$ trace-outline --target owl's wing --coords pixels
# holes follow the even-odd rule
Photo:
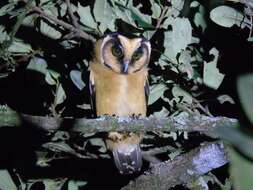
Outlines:
[[[92,71],[90,71],[89,81],[89,85],[90,99],[91,108],[94,113],[95,113],[95,88],[94,79]]]
[[[144,84],[145,97],[146,101],[146,105],[148,105],[148,100],[150,92],[148,79],[146,76],[145,86]]]

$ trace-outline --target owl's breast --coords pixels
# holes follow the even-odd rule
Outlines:
[[[97,115],[104,115],[106,114],[111,115],[122,116],[139,115],[146,116],[146,105],[144,85],[146,80],[146,72],[136,74],[126,75],[118,74],[113,72],[109,70],[105,70],[102,72],[93,72],[94,78],[95,87],[96,95],[96,107]]]

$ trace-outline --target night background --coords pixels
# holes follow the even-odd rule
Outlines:
[[[2,0],[0,4],[0,164],[0,189],[37,190],[45,190],[64,189],[68,190],[85,189],[121,189],[150,169],[153,164],[145,159],[141,173],[130,175],[120,175],[113,162],[111,153],[106,148],[104,141],[107,133],[89,134],[67,130],[74,125],[71,121],[62,122],[59,130],[43,130],[21,116],[41,116],[44,121],[50,118],[85,118],[94,119],[95,115],[90,106],[89,79],[88,64],[93,55],[93,42],[108,33],[116,31],[127,36],[143,36],[150,41],[152,48],[151,59],[149,65],[149,75],[150,95],[148,104],[148,115],[160,118],[175,117],[182,114],[212,117],[225,117],[237,119],[239,124],[231,130],[224,123],[225,133],[218,133],[219,138],[214,138],[198,131],[189,132],[147,132],[142,142],[142,151],[147,152],[156,148],[166,147],[166,151],[162,151],[155,157],[161,162],[174,159],[188,153],[202,144],[215,142],[219,139],[224,139],[224,144],[228,147],[229,163],[196,177],[196,181],[189,181],[185,184],[180,183],[170,189],[219,189],[224,190],[233,189],[238,190],[251,189],[253,173],[252,154],[253,141],[252,136],[252,124],[253,66],[252,25],[253,5],[252,1],[231,1],[149,0],[145,1],[135,0],[90,0],[86,1],[76,0],[27,0],[13,1]],[[6,118],[18,115],[22,122],[16,125],[9,125]],[[10,123],[17,122],[10,119]],[[242,78],[241,83],[237,78]]]

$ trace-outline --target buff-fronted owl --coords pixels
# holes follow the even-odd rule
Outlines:
[[[93,100],[93,107],[95,108],[97,116],[109,115],[122,116],[132,116],[132,115],[144,117],[146,116],[149,91],[147,79],[148,75],[148,68],[147,68],[150,58],[151,50],[151,46],[149,41],[142,37],[130,38],[118,33],[111,33],[106,35],[95,43],[94,56],[90,64],[90,92]],[[141,170],[142,164],[142,159],[140,146],[141,136],[143,135],[130,132],[109,132],[106,141],[107,146],[112,152],[116,166],[122,174],[130,174]]]

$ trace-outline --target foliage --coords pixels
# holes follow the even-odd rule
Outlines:
[[[143,36],[152,42],[152,59],[150,65],[150,95],[148,103],[150,107],[149,113],[161,117],[179,115],[183,113],[213,115],[209,112],[207,102],[200,100],[199,95],[205,93],[202,86],[207,86],[215,90],[219,89],[224,77],[217,67],[219,52],[215,47],[208,48],[203,46],[203,42],[207,26],[208,28],[207,7],[200,1],[192,1],[188,4],[183,0],[173,0],[169,1],[161,0],[138,1],[128,0],[98,0],[85,2],[79,0],[71,2],[67,0],[63,1],[49,0],[9,0],[0,9],[0,18],[6,22],[0,24],[0,80],[8,80],[14,75],[19,74],[20,70],[26,72],[34,72],[43,77],[37,83],[42,83],[42,90],[49,90],[50,96],[43,103],[43,109],[36,114],[58,117],[91,117],[90,111],[87,74],[88,74],[88,63],[93,50],[89,44],[106,33],[115,31]],[[252,29],[252,17],[250,3],[246,3],[243,11],[224,5],[214,8],[210,13],[211,20],[224,27],[231,27],[235,24],[239,27]],[[38,152],[38,163],[46,166],[50,160],[59,159],[55,154],[61,152],[81,157],[69,138],[64,139],[61,135],[49,143],[45,143],[42,151]],[[20,189],[33,189],[33,185],[38,182],[42,182],[46,190],[60,188],[65,184],[70,190],[85,186],[87,182],[71,179],[63,179],[55,180],[47,179],[24,182],[19,178]],[[3,169],[4,186],[8,187],[13,185],[10,175]],[[88,143],[100,147],[99,152],[104,153],[105,149],[103,142],[97,139],[93,139]],[[158,134],[159,138],[172,138],[176,142],[178,134]],[[169,158],[182,153],[180,145],[177,150],[170,151]],[[223,103],[224,101],[233,102],[232,98],[227,95],[222,95],[223,99],[216,98]],[[216,181],[205,176],[200,181],[207,186],[208,181]],[[247,96],[247,91],[240,90],[242,97]],[[34,110],[25,110],[26,113],[33,114]],[[246,112],[253,113],[247,110],[250,104],[242,104],[247,107]],[[251,41],[251,31],[247,40]],[[79,95],[72,94],[71,90],[75,91]],[[19,110],[14,105],[13,109]]]

